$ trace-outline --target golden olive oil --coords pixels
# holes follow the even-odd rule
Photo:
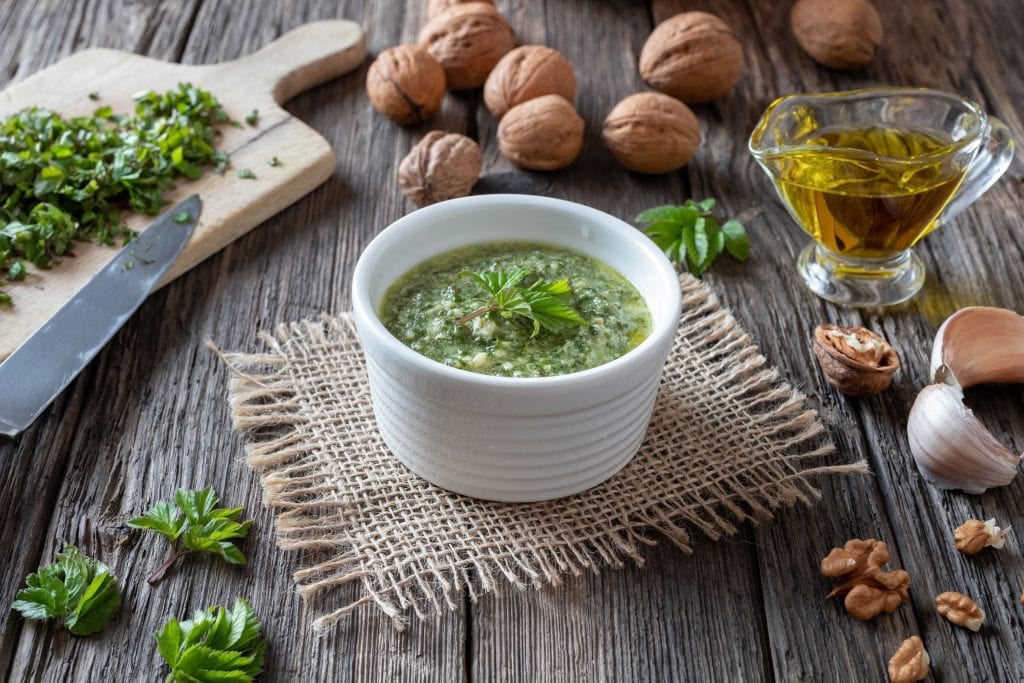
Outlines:
[[[962,161],[947,153],[953,140],[930,131],[895,127],[837,127],[820,129],[770,160],[777,170],[780,191],[798,222],[819,244],[836,253],[859,258],[883,258],[907,249],[926,233],[960,185],[966,171]]]

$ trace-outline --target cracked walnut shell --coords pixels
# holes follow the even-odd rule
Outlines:
[[[706,103],[721,98],[735,86],[742,74],[744,62],[742,45],[728,25],[716,15],[698,11],[691,11],[678,14],[664,21],[655,28],[642,48],[639,64],[640,73],[644,81],[655,89],[689,103]]]
[[[1002,548],[1005,543],[1005,537],[1009,532],[1010,528],[1002,529],[995,525],[995,518],[983,522],[979,520],[972,519],[957,527],[954,533],[954,543],[957,550],[964,554],[973,555],[990,546],[997,549]]]
[[[979,631],[985,619],[985,613],[970,597],[954,591],[943,592],[935,598],[936,608],[940,615],[944,617],[952,623],[969,629],[975,632]]]
[[[501,119],[508,110],[517,105],[540,96],[551,94],[560,95],[571,103],[575,97],[576,87],[576,78],[571,64],[557,51],[542,45],[525,45],[511,50],[499,61],[486,80],[483,93],[486,106],[496,118]]]
[[[919,636],[911,636],[903,642],[888,662],[888,673],[891,683],[913,683],[924,680],[929,672],[930,658]]]
[[[695,115],[686,105],[676,99],[660,93],[647,92],[630,95],[617,104],[608,115],[603,124],[603,138],[615,158],[625,167],[636,172],[654,174],[670,172],[686,165],[696,152],[701,140],[700,125]]]
[[[514,164],[523,168],[533,170],[555,170],[569,165],[578,157],[583,145],[585,123],[568,101],[562,96],[551,94],[529,100],[510,109],[501,120],[498,127],[498,143],[502,154]]]
[[[846,395],[859,397],[870,396],[881,392],[891,384],[892,376],[900,366],[898,355],[883,337],[863,327],[842,327],[832,324],[822,324],[815,329],[813,349],[827,380],[840,391]]]
[[[463,135],[433,130],[421,140],[399,164],[399,184],[407,198],[420,207],[445,200],[468,195],[471,189],[478,179],[482,168],[482,154],[476,142]]]
[[[828,597],[844,596],[844,606],[849,613],[860,620],[869,620],[882,612],[891,613],[901,604],[909,599],[910,576],[905,570],[884,571],[880,568],[890,560],[886,543],[872,539],[852,539],[841,548],[834,548],[821,562],[820,568],[823,576],[843,580],[829,593]]]
[[[370,66],[367,73],[366,86],[368,96],[375,109],[401,125],[419,124],[431,117],[439,108],[445,92],[445,74],[440,64],[427,52],[418,46],[406,44],[385,49]]]
[[[450,6],[428,22],[421,31],[418,38],[418,44],[429,52],[443,66],[448,87],[453,90],[467,90],[483,85],[488,75],[501,58],[515,46],[515,34],[505,18],[494,6],[485,2],[470,2]]]
[[[798,0],[791,10],[790,18],[792,30],[800,46],[818,63],[833,69],[850,69],[864,66],[871,61],[883,37],[883,29],[880,17],[871,3],[866,0]]]

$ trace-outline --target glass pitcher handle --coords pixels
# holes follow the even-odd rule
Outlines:
[[[997,181],[1007,169],[1013,159],[1014,143],[1007,126],[993,117],[988,118],[990,128],[986,141],[974,159],[963,183],[954,197],[936,222],[936,227],[949,222],[949,220],[973,203]]]

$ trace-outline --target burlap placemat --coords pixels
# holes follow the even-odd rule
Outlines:
[[[804,397],[781,379],[704,283],[684,274],[682,319],[645,442],[632,462],[608,482],[573,497],[543,503],[507,504],[476,500],[439,489],[409,472],[386,448],[375,427],[363,358],[352,320],[348,315],[280,325],[273,334],[260,334],[270,351],[262,354],[221,354],[233,371],[228,390],[234,425],[246,435],[247,462],[259,474],[266,504],[277,510],[277,542],[284,550],[319,550],[295,576],[300,594],[308,596],[358,580],[365,593],[353,603],[329,605],[313,625],[323,629],[356,607],[373,602],[401,628],[409,611],[421,617],[457,607],[465,590],[472,598],[507,587],[558,586],[567,575],[623,565],[627,557],[642,566],[641,548],[662,537],[689,553],[689,530],[696,529],[714,539],[734,532],[741,521],[767,519],[779,505],[808,504],[820,495],[808,480],[813,474],[866,472],[866,464],[807,467],[808,463],[834,453],[815,412],[805,406]]]

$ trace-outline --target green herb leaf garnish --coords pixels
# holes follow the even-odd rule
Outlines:
[[[245,120],[247,124],[254,127],[258,124],[259,112],[255,108],[252,112],[245,117]]]
[[[236,175],[240,178],[245,179],[256,179],[257,177],[251,169],[247,168],[239,169]]]
[[[98,92],[94,91],[88,93],[89,100],[90,99],[94,101],[99,100],[100,97]]]
[[[121,605],[121,596],[117,588],[116,579],[105,565],[83,554],[70,544],[66,544],[54,563],[41,568],[26,578],[27,587],[18,592],[12,607],[28,619],[41,620],[61,618],[65,627],[75,635],[89,635],[101,629],[114,615]]]
[[[173,551],[170,557],[146,578],[151,583],[157,583],[171,566],[181,557],[193,552],[208,552],[218,555],[231,564],[245,564],[247,560],[231,540],[246,538],[253,520],[239,521],[242,508],[217,508],[218,498],[211,487],[199,490],[179,489],[174,493],[174,504],[163,501],[159,502],[145,515],[131,519],[128,523],[130,527],[155,531],[171,541]]]
[[[507,320],[520,316],[533,324],[532,336],[536,336],[542,329],[556,333],[588,322],[567,303],[572,290],[567,278],[546,282],[538,279],[524,288],[519,284],[530,274],[521,267],[506,271],[462,271],[459,277],[471,277],[489,294],[488,302],[457,321],[459,325],[464,325],[476,318],[489,313],[496,313]]]
[[[275,167],[282,165],[282,163],[277,156],[273,156],[268,163],[269,163],[270,166]]]
[[[172,217],[173,221],[179,224],[183,224],[188,222],[192,220],[192,215],[187,211],[181,211],[176,213]]]
[[[721,225],[711,213],[716,204],[714,199],[708,198],[700,201],[688,200],[682,205],[669,205],[652,208],[639,214],[635,219],[638,223],[646,224],[644,231],[663,251],[670,260],[679,267],[685,267],[694,275],[698,276],[705,272],[723,250],[740,261],[749,259],[749,242],[744,228],[739,221],[732,219]]]
[[[133,114],[118,115],[108,106],[98,108],[93,115],[66,119],[53,112],[39,107],[26,108],[0,122],[0,226],[0,271],[10,271],[13,262],[21,258],[43,270],[68,253],[75,241],[84,240],[108,245],[127,240],[134,233],[123,224],[121,213],[125,210],[156,216],[164,205],[163,194],[178,178],[197,179],[205,166],[215,163],[219,169],[227,162],[227,155],[214,149],[218,128],[229,120],[216,99],[206,91],[184,83],[163,94],[149,91],[136,94]]]
[[[195,612],[191,620],[171,619],[154,633],[160,655],[172,669],[165,682],[224,681],[234,683],[249,683],[262,672],[266,643],[261,636],[261,623],[246,600],[237,598],[231,610],[217,606]]]

